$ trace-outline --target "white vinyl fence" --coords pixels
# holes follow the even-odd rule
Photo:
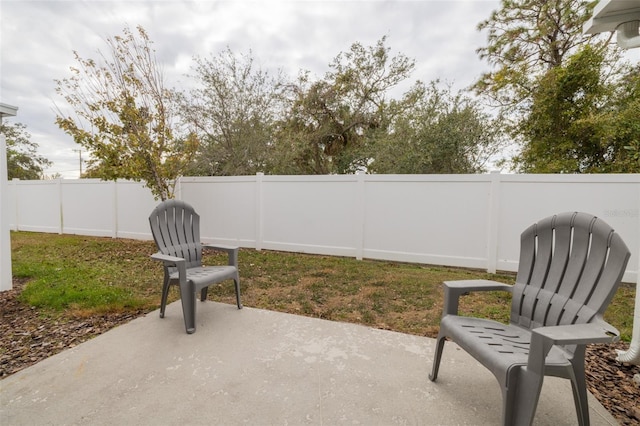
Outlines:
[[[513,271],[517,269],[520,233],[533,222],[552,214],[565,211],[584,211],[601,217],[619,232],[631,250],[632,256],[624,279],[628,282],[637,282],[640,233],[640,175],[510,175],[494,173],[483,175],[372,175],[304,176],[263,176],[180,178],[176,196],[194,205],[202,219],[202,240],[258,249],[266,249],[477,268],[493,272],[497,270]],[[77,234],[121,238],[152,239],[146,218],[157,203],[142,184],[127,181],[109,182],[82,178],[83,180],[9,181],[9,222],[12,230]]]

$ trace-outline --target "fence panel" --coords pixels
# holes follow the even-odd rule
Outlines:
[[[58,180],[46,181],[18,181],[14,180],[9,182],[9,186],[15,186],[15,193],[14,205],[9,208],[15,211],[15,222],[10,225],[11,229],[37,232],[58,233],[62,233],[61,187],[62,182]]]
[[[238,177],[182,178],[180,182],[180,198],[192,204],[201,218],[201,235],[204,242],[239,245],[238,246],[255,248],[257,236],[256,229],[256,176],[251,176]]]
[[[115,182],[107,182],[94,179],[65,180],[65,185],[61,185],[62,232],[68,234],[116,237],[117,228],[115,222],[116,213],[115,196],[116,186]]]
[[[498,244],[498,269],[513,271],[517,269],[517,257],[512,256],[519,251],[519,238],[515,238],[524,228],[542,217],[565,211],[584,211],[600,217],[612,226],[622,236],[633,254],[629,263],[628,271],[638,271],[640,224],[639,210],[640,202],[640,175],[502,175],[500,187],[500,208],[498,214],[499,229]],[[624,279],[631,279],[629,272]]]
[[[487,233],[489,180],[485,177],[475,176],[452,176],[447,179],[441,176],[395,176],[387,178],[374,176],[366,181],[365,202],[364,258],[388,259],[453,266],[462,266],[484,268],[487,262]]]
[[[150,191],[141,184],[136,182],[126,181],[118,181],[116,187],[116,217],[115,224],[117,237],[126,238],[148,240],[152,239],[148,219],[149,215],[158,203],[153,197]]]
[[[346,256],[356,256],[356,224],[360,219],[357,215],[356,202],[357,179],[354,174],[344,176],[286,176],[264,177],[262,188],[262,243],[264,248],[279,250]]]

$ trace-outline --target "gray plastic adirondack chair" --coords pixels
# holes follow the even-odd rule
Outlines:
[[[219,245],[201,244],[200,235],[199,216],[192,207],[183,201],[175,200],[168,200],[161,203],[154,209],[149,218],[152,233],[159,252],[151,255],[152,259],[162,262],[164,266],[164,279],[161,302],[160,317],[164,316],[170,285],[179,285],[186,332],[190,334],[195,332],[196,292],[200,291],[201,302],[206,300],[208,286],[229,279],[233,279],[235,283],[236,300],[238,309],[242,308],[240,297],[240,288],[238,268],[238,248]],[[222,266],[202,266],[202,247],[226,252],[228,256],[228,265]]]
[[[584,213],[563,213],[542,220],[522,232],[519,264],[515,286],[484,280],[444,282],[444,311],[437,340],[432,372],[429,377],[432,381],[436,380],[446,337],[455,342],[493,373],[501,386],[503,400],[502,425],[530,425],[534,418],[544,375],[566,378],[571,381],[579,424],[588,426],[589,422],[584,366],[586,344],[615,342],[618,338],[618,331],[603,320],[603,314],[619,285],[630,255],[628,248],[618,234],[602,220]],[[459,296],[472,291],[489,291],[504,290],[512,293],[511,316],[509,325],[485,319],[458,316]]]

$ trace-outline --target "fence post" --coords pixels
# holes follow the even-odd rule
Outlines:
[[[175,191],[174,194],[175,199],[180,200],[182,200],[182,176],[181,176],[177,178],[177,182],[174,191]]]
[[[487,231],[488,229],[487,240],[487,273],[496,273],[497,267],[498,238],[499,226],[499,222],[501,183],[501,176],[499,171],[492,171],[490,174],[490,187],[488,208],[489,210]]]
[[[119,233],[118,224],[118,216],[119,212],[118,199],[118,181],[112,181],[112,188],[113,204],[112,215],[113,213],[112,220],[112,238],[118,238],[118,231]]]
[[[263,238],[263,185],[264,173],[260,172],[256,173],[255,194],[255,213],[256,217],[255,230],[255,247],[259,252],[262,248]]]
[[[15,221],[13,229],[15,231],[20,231],[19,224],[19,211],[20,201],[19,196],[20,192],[19,192],[17,187],[20,180],[19,178],[13,178],[10,183],[13,188],[13,196],[14,204]]]
[[[63,235],[64,229],[64,205],[62,183],[62,179],[58,178],[56,181],[56,185],[58,190],[57,192],[58,196],[59,212],[59,228],[58,233]]]
[[[364,244],[364,228],[366,211],[365,213],[365,179],[366,173],[359,171],[355,173],[357,181],[356,183],[355,206],[356,210],[355,215],[355,230],[354,234],[355,238],[355,256],[357,260],[363,260]]]

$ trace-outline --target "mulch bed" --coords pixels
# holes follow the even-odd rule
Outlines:
[[[42,313],[38,309],[20,302],[18,296],[22,290],[24,283],[14,279],[12,291],[0,292],[0,379],[4,378],[59,352],[72,347],[103,333],[117,326],[129,322],[146,312],[133,312],[103,314],[98,316],[82,317],[71,317],[63,315],[54,316]]]
[[[10,291],[0,292],[0,379],[4,378],[53,355],[103,333],[117,326],[128,322],[146,313],[142,311],[84,317],[53,316],[44,314],[37,309],[22,303],[17,299],[24,283],[14,279],[14,289]],[[588,389],[618,421],[622,425],[640,425],[640,366],[617,363],[615,349],[628,350],[628,344],[618,343],[613,345],[593,345],[588,347],[586,357],[586,375]]]
[[[622,425],[640,425],[640,366],[623,363],[616,361],[617,354],[615,349],[628,350],[629,344],[619,342],[611,345],[591,345],[587,348],[585,368],[588,389],[596,398],[618,421]]]

